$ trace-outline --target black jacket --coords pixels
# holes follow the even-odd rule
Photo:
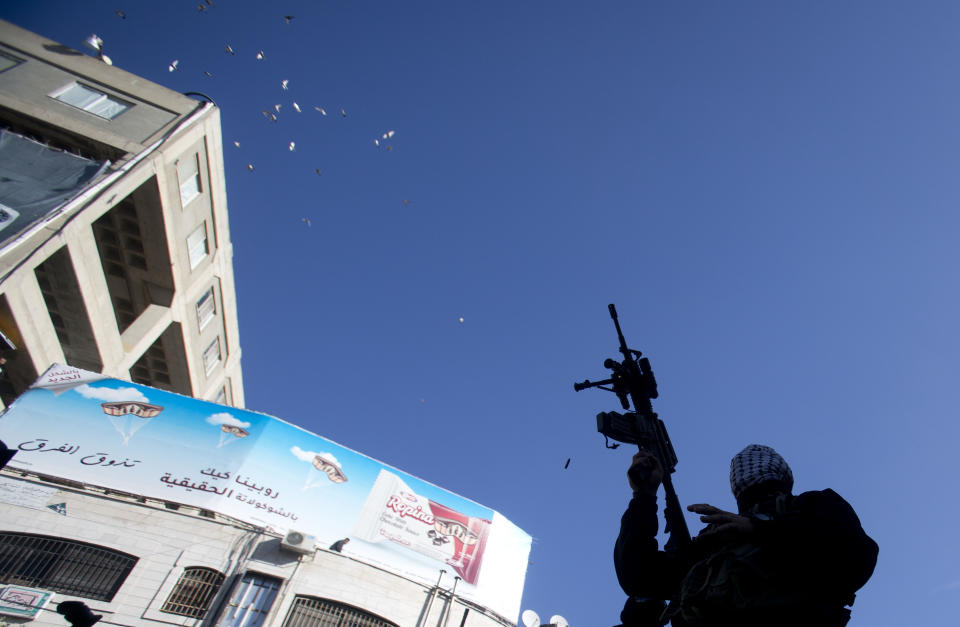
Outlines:
[[[799,603],[788,612],[789,616],[769,615],[736,616],[737,625],[761,624],[778,625],[804,624],[814,626],[844,623],[823,618],[825,614],[841,616],[845,605],[851,604],[855,593],[871,576],[876,563],[878,546],[863,530],[856,514],[850,505],[833,490],[804,492],[787,500],[784,508],[767,520],[755,518],[755,531],[751,538],[743,539],[761,547],[767,561],[782,569],[774,584],[789,592],[793,598],[810,600]],[[695,542],[687,549],[671,553],[659,551],[656,539],[658,525],[656,495],[635,494],[623,516],[614,552],[615,567],[620,584],[626,594],[635,598],[675,600],[684,579],[694,565],[715,553],[719,547]],[[727,616],[717,621],[728,622],[732,617]]]

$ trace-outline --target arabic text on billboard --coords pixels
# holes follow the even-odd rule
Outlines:
[[[54,366],[0,418],[0,438],[17,451],[11,467],[203,508],[282,533],[294,529],[315,536],[323,546],[346,536],[357,540],[344,550],[352,556],[432,586],[438,568],[451,567],[463,579],[457,593],[506,617],[518,614],[531,538],[497,512],[278,419],[266,415],[198,400],[65,366]]]

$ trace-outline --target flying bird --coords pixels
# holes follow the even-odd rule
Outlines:
[[[198,12],[205,12],[207,8],[207,7],[202,4],[198,4],[197,7]]]
[[[295,100],[292,104],[293,108],[299,113],[301,113],[301,109]]]
[[[126,19],[126,15],[124,11],[118,9],[114,12],[122,19]]]
[[[379,139],[374,138],[376,139],[373,140],[375,145],[378,147],[380,146],[380,143]]]
[[[229,45],[229,44],[225,46],[225,52],[230,53],[228,54],[234,55],[236,54],[233,48]]]
[[[347,117],[347,115],[344,108],[340,108],[340,113],[342,117]]]
[[[214,75],[208,71],[204,71],[204,73],[207,77],[211,77]]]
[[[263,60],[265,57],[264,52],[261,50],[259,50],[256,56],[256,59],[259,60]]]
[[[281,108],[281,104],[276,104],[274,107],[275,110],[278,114]]]
[[[463,317],[459,317],[458,320],[458,322],[462,324],[464,322],[464,318]]]
[[[295,151],[295,143],[294,141],[290,141],[288,148],[290,152]]]
[[[172,72],[178,69],[178,65],[179,61],[175,60],[170,63],[168,70],[170,72]]]
[[[285,79],[281,81],[281,86],[283,90],[288,90],[289,79]]]
[[[403,199],[402,202],[405,207],[409,205],[410,201],[409,199]]]
[[[294,18],[296,16],[290,15],[285,15],[284,18],[285,23],[289,24]]]
[[[278,121],[278,117],[273,113],[269,113],[269,119],[270,121],[275,123]]]
[[[324,117],[325,116],[327,115],[326,111],[322,107],[316,106],[314,106],[314,109],[321,113]]]
[[[567,469],[570,463],[571,459],[569,457],[566,461],[565,466],[564,464],[564,469]]]
[[[322,175],[322,173],[321,169],[317,168],[316,167],[315,172],[318,176]]]
[[[305,217],[300,219],[302,220],[301,221],[305,223],[308,226],[306,227],[311,227],[311,222],[309,218]]]
[[[247,167],[248,171],[254,171],[254,167],[252,164],[248,164]]]
[[[233,143],[235,147],[240,148],[240,142],[238,141],[234,141]]]

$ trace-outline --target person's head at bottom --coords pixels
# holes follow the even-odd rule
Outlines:
[[[782,495],[791,493],[794,481],[791,469],[785,460],[771,447],[762,445],[750,444],[732,458],[730,466],[730,483],[732,492],[737,502],[740,513],[749,512],[755,505]]]

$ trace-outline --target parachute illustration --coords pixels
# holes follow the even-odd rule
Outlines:
[[[250,423],[238,419],[226,412],[220,412],[207,417],[206,422],[212,425],[220,427],[219,440],[217,449],[250,435],[246,428],[250,427]]]
[[[165,408],[161,406],[150,404],[142,392],[134,388],[122,388],[92,387],[86,383],[75,388],[76,392],[86,398],[103,401],[100,406],[122,438],[124,445],[128,444],[133,435],[161,412]]]
[[[312,464],[307,473],[306,479],[301,491],[311,488],[326,485],[328,481],[338,484],[347,482],[348,480],[336,458],[331,453],[318,453],[311,451],[305,451],[294,445],[291,449],[291,453],[300,460]]]

